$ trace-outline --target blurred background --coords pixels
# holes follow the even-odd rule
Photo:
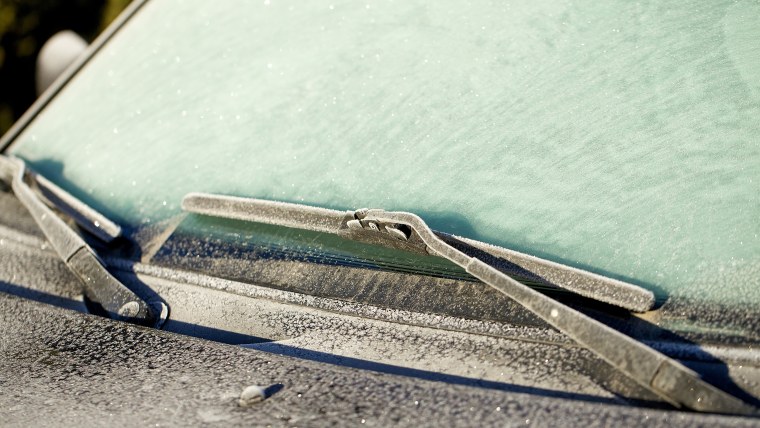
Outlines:
[[[0,0],[0,135],[6,132],[11,126],[26,110],[36,98],[35,83],[35,64],[38,53],[45,42],[54,34],[63,30],[73,30],[90,44],[128,4],[131,0]]]

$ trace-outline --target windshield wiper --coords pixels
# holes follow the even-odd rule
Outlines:
[[[418,253],[427,254],[429,247],[415,235],[385,225],[381,233],[367,233],[354,218],[346,219],[346,212],[302,205],[205,194],[189,194],[184,198],[183,209],[195,213],[278,225],[334,234],[347,238]],[[436,236],[453,246],[466,249],[470,253],[480,253],[479,258],[517,276],[530,275],[528,279],[564,289],[588,298],[617,306],[635,312],[646,312],[655,305],[655,297],[651,291],[638,286],[515,251],[435,231]]]
[[[162,318],[157,312],[165,313],[164,306],[160,311],[152,307],[108,272],[91,247],[52,210],[47,204],[53,205],[62,212],[69,214],[78,224],[105,242],[110,242],[121,234],[120,228],[101,214],[34,172],[28,171],[24,162],[20,158],[0,156],[0,178],[9,183],[18,200],[25,206],[56,252],[74,274],[81,281],[85,295],[98,311],[103,311],[111,318],[148,326],[157,326]],[[26,178],[33,180],[45,198],[39,196],[26,182]]]
[[[405,212],[388,212],[377,209],[365,209],[345,212],[290,203],[208,194],[193,193],[185,196],[182,202],[183,210],[198,214],[249,221],[334,234],[347,238],[405,250],[436,255],[447,259],[463,268],[471,275],[509,297],[582,345],[636,382],[676,407],[685,407],[697,411],[734,414],[754,414],[757,410],[752,406],[702,380],[698,374],[671,358],[519,282],[504,272],[468,253],[488,252],[494,247],[434,231],[417,215]],[[624,293],[631,292],[631,286],[619,289]]]

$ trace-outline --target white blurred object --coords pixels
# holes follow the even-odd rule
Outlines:
[[[84,52],[88,45],[85,40],[72,31],[66,30],[57,33],[47,40],[38,54],[36,66],[36,88],[38,96],[48,88],[62,72]]]

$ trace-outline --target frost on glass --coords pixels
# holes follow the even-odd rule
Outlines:
[[[760,66],[760,7],[754,2],[555,2],[340,2],[237,2],[232,13],[213,2],[152,1],[23,134],[13,150],[54,181],[123,222],[138,226],[177,214],[183,194],[199,191],[290,201],[339,209],[371,207],[418,212],[433,228],[489,242],[627,280],[668,295],[678,294],[715,301],[760,303],[760,191]]]

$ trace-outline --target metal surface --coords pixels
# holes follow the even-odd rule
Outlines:
[[[698,374],[664,355],[579,312],[524,285],[479,259],[471,256],[444,241],[415,214],[400,212],[388,212],[376,209],[365,209],[342,215],[349,220],[341,222],[354,234],[360,230],[395,241],[415,243],[415,247],[419,247],[419,242],[427,246],[428,252],[445,258],[464,268],[471,274],[519,303],[556,328],[580,343],[641,385],[677,407],[684,406],[698,411],[739,414],[755,414],[755,408],[701,380]],[[277,202],[248,199],[236,198],[234,203],[254,213],[259,206],[263,209],[254,219],[269,218],[264,222],[278,224],[279,216],[286,214],[290,227],[298,222],[298,204],[282,204],[285,208],[276,207]],[[193,212],[199,212],[225,217],[223,206],[214,208],[214,202],[222,198],[229,206],[229,197],[194,194],[183,199],[183,208]],[[310,214],[304,223],[311,231],[314,224],[323,224],[313,219],[314,207],[305,207],[304,211]],[[399,238],[388,231],[388,227],[407,231],[405,238]],[[340,212],[326,213],[334,222]],[[242,219],[237,209],[235,218]],[[205,209],[197,207],[205,203]]]
[[[0,418],[5,426],[53,425],[62,426],[102,425],[137,426],[155,425],[194,426],[222,423],[226,426],[349,426],[363,425],[370,426],[503,426],[508,425],[569,426],[753,426],[758,421],[750,419],[638,408],[589,400],[549,397],[523,391],[489,389],[336,366],[235,347],[148,329],[68,311],[23,299],[0,295],[0,383],[4,392],[0,397]],[[249,407],[239,407],[241,391],[254,383],[277,392]]]

